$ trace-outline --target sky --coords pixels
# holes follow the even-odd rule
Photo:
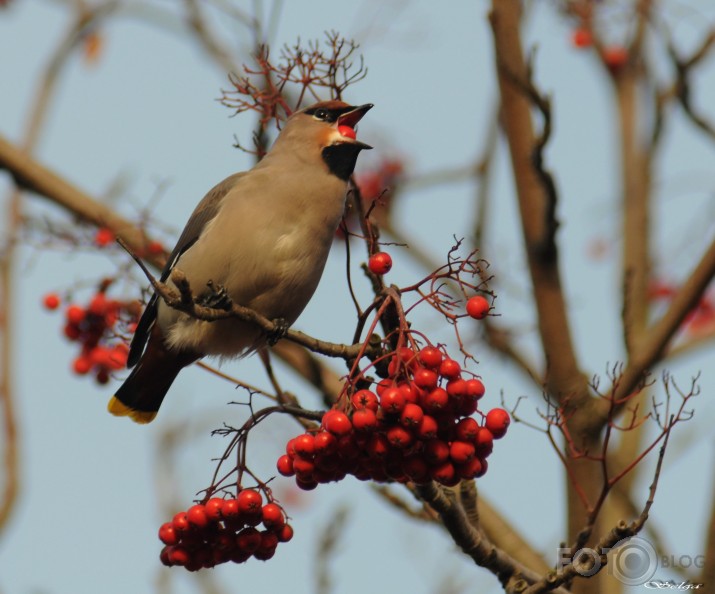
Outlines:
[[[61,337],[61,316],[41,309],[42,294],[77,287],[80,300],[88,295],[86,287],[127,260],[55,243],[42,247],[36,239],[20,251],[21,274],[15,287],[17,314],[16,388],[22,462],[22,492],[15,516],[0,542],[0,594],[80,594],[140,592],[195,592],[195,577],[159,566],[156,530],[167,518],[162,506],[188,507],[197,491],[207,485],[223,443],[207,434],[224,420],[239,423],[244,411],[224,404],[238,397],[232,387],[195,368],[183,371],[154,425],[142,427],[108,416],[104,406],[118,380],[103,388],[69,372],[74,349]],[[249,139],[250,118],[236,117],[216,100],[228,85],[227,74],[174,30],[125,14],[101,29],[102,48],[94,64],[75,54],[66,64],[36,152],[38,159],[96,197],[121,187],[117,208],[130,217],[150,203],[168,244],[205,191],[229,174],[250,167],[250,157],[233,148],[234,136]],[[349,102],[376,104],[360,126],[360,138],[374,146],[357,170],[398,155],[414,175],[472,163],[484,144],[496,95],[487,2],[452,1],[447,9],[427,0],[342,3],[312,0],[285,3],[274,32],[274,45],[322,37],[325,30],[336,30],[360,43],[369,76],[347,93]],[[525,34],[535,45],[536,81],[553,96],[555,137],[546,154],[557,175],[562,261],[578,353],[590,372],[600,374],[623,354],[618,335],[618,180],[612,93],[591,57],[570,47],[570,27],[551,2],[535,7]],[[315,552],[320,535],[339,518],[342,506],[350,510],[329,565],[335,593],[401,592],[500,591],[496,579],[455,552],[453,544],[437,527],[416,523],[390,510],[368,487],[351,479],[297,495],[287,479],[276,480],[276,491],[283,494],[297,534],[270,562],[220,567],[210,574],[228,592],[315,592]],[[657,172],[656,261],[665,278],[682,280],[697,253],[713,238],[712,148],[675,112]],[[714,411],[707,394],[715,387],[711,348],[678,361],[671,369],[684,384],[701,369],[703,394],[696,403],[696,418],[674,435],[652,517],[674,553],[694,556],[700,554],[712,487],[712,436],[707,420]],[[480,489],[547,556],[563,536],[561,471],[542,434],[516,424],[497,446]],[[0,135],[20,140],[41,70],[69,24],[63,2],[45,0],[15,0],[0,12]],[[502,145],[496,154],[495,205],[487,228],[498,287],[497,311],[507,323],[530,329],[529,286],[524,270],[507,153]],[[473,187],[464,181],[406,193],[395,213],[410,240],[442,258],[455,239],[470,234]],[[336,245],[317,293],[295,327],[326,340],[347,341],[353,308],[344,286],[344,250]],[[526,396],[531,418],[543,401],[518,373],[481,347],[476,348],[491,407]],[[715,13],[705,1],[668,4],[679,48],[694,48]],[[284,420],[267,423],[250,447],[257,466],[269,475],[284,443],[299,427]],[[407,249],[393,248],[392,282],[406,285],[422,273]],[[715,81],[712,58],[699,74],[697,102],[705,109],[715,103]],[[251,358],[222,368],[256,385],[269,386],[259,364]],[[72,224],[59,210],[33,195],[26,200],[27,213]],[[309,387],[281,367],[281,381],[310,405],[319,406]],[[176,429],[186,432],[187,440],[169,454],[157,450],[158,439]],[[224,36],[242,51],[250,41],[245,30],[218,22]],[[450,339],[433,316],[425,315],[418,322],[441,341]],[[594,245],[605,245],[605,256],[598,261],[589,256]],[[6,194],[10,183],[0,176],[0,193]],[[361,284],[357,292],[366,299],[370,288]],[[644,502],[649,473],[641,481]],[[267,15],[270,3],[256,2]]]

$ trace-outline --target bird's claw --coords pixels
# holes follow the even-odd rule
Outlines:
[[[207,283],[207,291],[203,293],[199,301],[198,301],[200,305],[213,309],[230,310],[233,304],[233,302],[224,286],[220,285],[215,285],[213,281],[209,280]]]
[[[285,319],[281,318],[273,319],[274,328],[268,333],[268,337],[267,341],[270,346],[274,345],[281,339],[286,335],[290,327],[290,325]]]

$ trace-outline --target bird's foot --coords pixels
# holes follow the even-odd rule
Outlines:
[[[216,285],[211,279],[207,283],[207,290],[203,293],[198,301],[199,305],[213,309],[229,310],[232,308],[233,302],[225,288],[221,285]]]
[[[290,325],[285,319],[281,318],[277,318],[272,320],[274,325],[274,329],[268,333],[268,337],[267,341],[270,346],[274,345],[281,339],[286,335],[290,327]]]

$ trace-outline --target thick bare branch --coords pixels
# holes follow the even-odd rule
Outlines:
[[[445,527],[460,548],[479,565],[488,569],[497,577],[504,587],[507,593],[520,592],[529,584],[540,580],[541,576],[536,572],[524,566],[493,545],[483,532],[474,528],[470,523],[462,507],[451,490],[442,488],[433,482],[416,488],[419,496],[433,508],[439,515]],[[557,588],[553,590],[560,594],[568,594],[565,590]]]
[[[586,379],[580,371],[571,337],[571,330],[567,315],[567,309],[560,278],[557,253],[553,234],[555,227],[553,189],[543,183],[543,177],[534,161],[539,141],[535,135],[531,113],[534,101],[523,89],[531,86],[529,70],[523,52],[519,33],[521,10],[521,3],[516,0],[493,1],[490,19],[493,31],[501,100],[502,120],[510,151],[529,269],[533,287],[541,341],[548,367],[547,386],[555,398],[569,397],[576,405],[588,396]]]
[[[132,222],[118,215],[115,211],[88,195],[55,172],[41,164],[31,156],[0,135],[0,170],[5,169],[14,179],[16,184],[20,187],[33,192],[53,202],[81,220],[113,231],[117,237],[121,237],[135,253],[145,253],[149,240],[143,232]],[[148,261],[161,267],[161,258],[148,256]]]

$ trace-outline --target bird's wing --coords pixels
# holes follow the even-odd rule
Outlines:
[[[183,254],[190,249],[197,240],[205,226],[214,218],[218,211],[223,198],[236,184],[245,173],[237,173],[227,178],[210,190],[197,206],[188,221],[179,238],[164,267],[160,278],[162,282],[166,281]],[[137,325],[131,344],[127,362],[128,367],[133,367],[140,359],[157,315],[157,311],[159,295],[154,292]]]

